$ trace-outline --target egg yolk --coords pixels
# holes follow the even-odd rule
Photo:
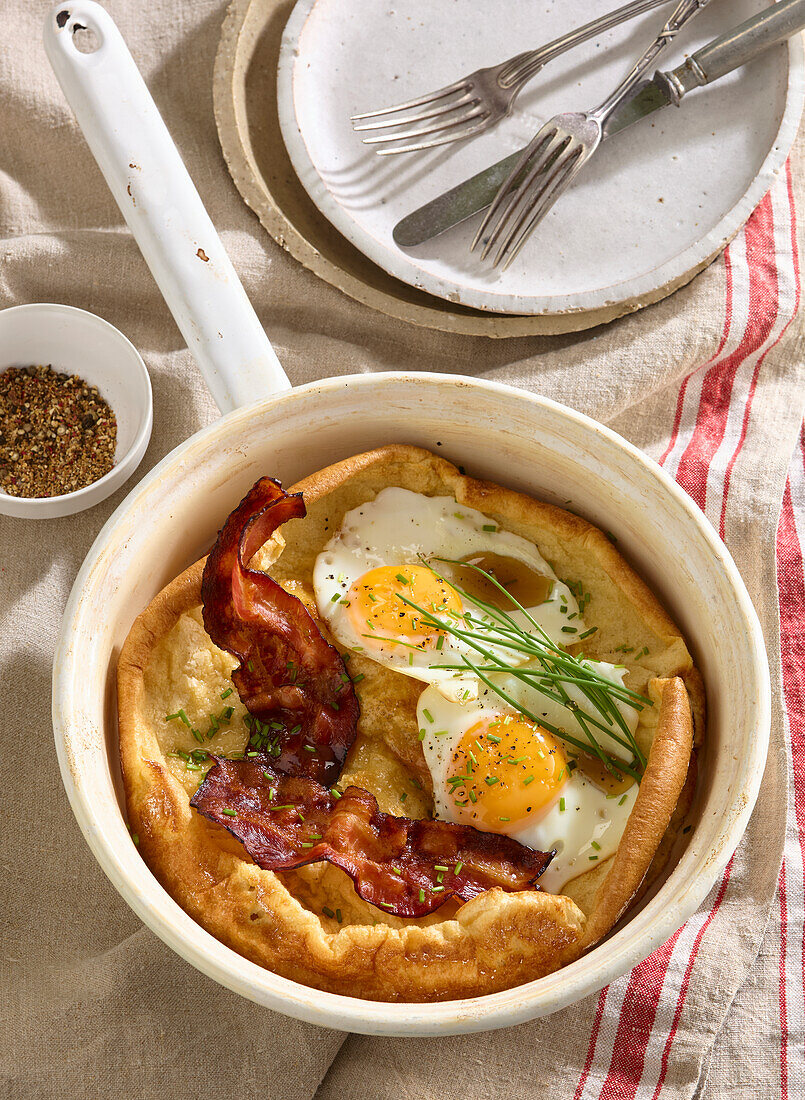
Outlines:
[[[378,641],[388,637],[408,639],[420,649],[430,648],[443,633],[418,610],[404,600],[408,600],[436,616],[460,615],[464,612],[461,599],[453,588],[426,566],[418,565],[378,567],[365,573],[354,582],[349,591],[347,613],[357,633],[367,638],[377,635]]]
[[[567,761],[561,747],[546,730],[527,720],[508,715],[483,719],[467,729],[454,751],[449,779],[451,800],[455,803],[457,818],[483,831],[511,833],[537,819],[553,804],[568,779]]]

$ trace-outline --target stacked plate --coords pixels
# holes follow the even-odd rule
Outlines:
[[[225,26],[216,66],[216,111],[223,148],[237,186],[273,236],[307,266],[345,292],[392,315],[441,329],[497,335],[562,332],[591,327],[662,298],[690,279],[719,253],[749,216],[784,163],[795,134],[802,107],[802,48],[799,39],[773,50],[710,87],[690,94],[679,109],[666,109],[608,140],[505,273],[468,251],[481,215],[416,247],[400,249],[391,236],[398,221],[418,207],[520,147],[556,112],[591,107],[616,85],[673,8],[651,11],[552,61],[521,93],[512,115],[489,132],[471,140],[419,153],[382,158],[351,129],[350,116],[420,95],[479,68],[540,45],[616,7],[614,0],[541,0],[529,6],[506,0],[493,6],[473,0],[407,0],[406,5],[379,5],[373,0],[300,0],[291,11],[279,0],[234,0]],[[714,2],[686,27],[661,63],[668,70],[713,38],[766,6],[763,0],[735,0],[730,5]]]

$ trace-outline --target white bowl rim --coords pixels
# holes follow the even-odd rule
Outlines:
[[[66,793],[81,831],[109,880],[144,923],[185,960],[224,986],[268,1008],[323,1027],[366,1034],[408,1036],[457,1034],[508,1027],[555,1011],[597,991],[645,959],[691,917],[711,889],[739,843],[757,799],[768,750],[771,714],[771,687],[765,645],[759,621],[738,569],[710,522],[680,486],[651,458],[606,426],[554,400],[504,383],[458,375],[398,371],[333,377],[315,381],[233,412],[205,427],[169,453],[127,496],[100,531],[78,574],[67,603],[54,657],[52,714],[57,755]],[[84,586],[132,503],[183,458],[189,447],[207,443],[219,434],[226,438],[239,419],[250,419],[275,405],[321,397],[345,387],[359,389],[392,383],[457,385],[517,399],[566,418],[610,441],[653,476],[689,515],[728,578],[745,624],[756,690],[756,735],[739,767],[745,777],[721,817],[729,822],[708,854],[702,869],[679,889],[674,900],[639,937],[631,921],[600,946],[554,974],[514,988],[474,998],[422,1004],[378,1002],[321,991],[286,979],[238,955],[190,919],[157,882],[132,846],[132,852],[149,877],[151,888],[179,922],[184,917],[193,926],[190,938],[177,928],[131,880],[122,855],[108,837],[90,796],[76,783],[69,761],[69,719],[61,704],[69,679],[71,627],[81,608]],[[596,959],[595,974],[591,974],[590,960]]]
[[[129,477],[141,460],[151,434],[153,418],[153,398],[150,377],[140,352],[124,333],[104,318],[88,310],[62,303],[37,302],[20,304],[0,310],[0,318],[9,314],[33,311],[47,311],[88,317],[100,327],[108,329],[122,340],[122,345],[132,352],[137,369],[145,388],[145,396],[138,429],[132,443],[126,452],[104,476],[86,486],[68,493],[45,497],[17,497],[0,490],[0,502],[25,502],[26,511],[30,510],[31,514],[21,518],[34,518],[33,513],[40,508],[48,507],[52,511],[61,506],[77,505],[84,497],[91,496],[81,507],[72,506],[67,514],[72,514],[99,503]],[[127,471],[125,479],[120,477],[123,470]],[[140,456],[133,461],[138,451]],[[108,492],[102,492],[108,486]]]

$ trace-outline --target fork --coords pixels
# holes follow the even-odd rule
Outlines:
[[[633,0],[625,5],[568,33],[538,49],[522,53],[496,66],[480,69],[440,89],[391,107],[351,116],[355,132],[397,129],[393,132],[364,138],[363,144],[381,145],[434,135],[430,140],[375,150],[380,156],[417,151],[472,137],[491,128],[510,113],[518,93],[547,63],[579,44],[597,36],[619,24],[664,4],[670,0]],[[426,111],[397,119],[388,116],[426,106]],[[429,123],[425,128],[415,128],[421,122]]]
[[[601,143],[604,125],[655,61],[670,45],[683,26],[708,4],[709,0],[681,0],[658,35],[616,89],[598,106],[588,111],[556,115],[543,126],[528,145],[497,193],[470,247],[473,252],[481,240],[485,241],[480,258],[485,259],[496,243],[500,245],[492,263],[495,268],[503,261],[503,271],[512,263],[535,228],[570,184]]]

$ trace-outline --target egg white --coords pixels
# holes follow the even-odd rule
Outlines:
[[[474,654],[473,649],[448,633],[439,652],[415,650],[392,640],[386,644],[357,632],[344,607],[352,585],[369,570],[382,566],[404,566],[435,558],[463,559],[474,554],[493,553],[519,560],[536,572],[554,581],[548,600],[526,610],[554,642],[569,645],[568,623],[571,618],[575,632],[582,635],[586,628],[576,600],[568,586],[558,579],[532,542],[502,529],[480,511],[459,504],[452,497],[430,497],[397,487],[387,487],[374,499],[346,513],[340,528],[317,557],[312,575],[318,610],[339,643],[403,674],[436,686],[444,695],[455,700],[478,697],[478,681],[474,675],[432,667],[436,665],[461,663],[463,654]],[[531,628],[525,615],[513,608],[513,615],[519,625]],[[506,650],[507,660],[513,664],[523,663],[524,656]],[[476,618],[484,616],[474,604],[471,609]]]
[[[556,855],[539,881],[542,888],[559,893],[568,881],[605,859],[616,851],[638,792],[637,783],[630,786],[624,794],[609,795],[576,769],[565,778],[552,803],[538,812],[525,825],[521,821],[499,826],[494,831],[510,836],[529,847],[543,851],[556,850]],[[430,687],[423,691],[418,702],[417,717],[425,760],[432,776],[435,816],[446,821],[464,821],[449,793],[449,776],[455,773],[454,754],[465,732],[482,719],[493,719],[502,715],[520,715],[494,692],[482,685],[478,699],[452,702]],[[583,739],[583,731],[572,712],[562,705],[521,684],[515,677],[495,676],[494,680],[538,717]],[[602,662],[588,662],[601,674],[616,683],[622,683],[625,670]],[[595,730],[601,744],[624,759],[627,755],[621,747],[601,731]],[[624,703],[618,706],[632,732],[637,727],[638,712]],[[568,684],[568,693],[582,703],[583,697]],[[560,740],[569,754],[575,750]]]

